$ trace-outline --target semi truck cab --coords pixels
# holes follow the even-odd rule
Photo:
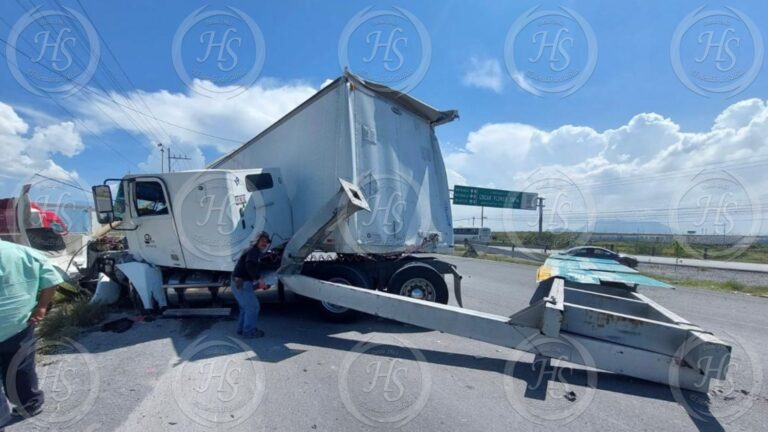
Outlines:
[[[287,241],[293,233],[289,204],[279,169],[247,169],[243,170],[200,170],[171,173],[130,175],[94,188],[99,222],[110,225],[125,233],[131,254],[137,259],[160,267],[217,271],[230,271],[240,254],[259,231],[267,231],[278,241]],[[112,188],[116,186],[116,194],[112,200]]]

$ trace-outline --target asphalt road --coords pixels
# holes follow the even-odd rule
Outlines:
[[[101,431],[287,430],[328,431],[389,430],[491,431],[568,429],[573,430],[768,430],[768,393],[763,375],[768,353],[768,300],[741,295],[693,290],[643,289],[644,293],[673,311],[734,343],[731,378],[708,395],[677,394],[664,386],[602,372],[588,373],[581,369],[541,367],[530,354],[371,317],[348,324],[328,324],[317,317],[309,305],[264,305],[261,320],[266,338],[242,341],[235,337],[235,320],[165,319],[136,323],[124,333],[94,331],[60,347],[63,353],[39,359],[38,369],[48,398],[42,415],[10,426],[9,431],[54,430]],[[506,316],[525,306],[533,289],[535,267],[450,257],[464,275],[465,307]],[[538,378],[551,378],[539,386]]]

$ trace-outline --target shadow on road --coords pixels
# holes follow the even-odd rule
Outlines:
[[[346,332],[396,334],[426,332],[430,330],[371,316],[364,316],[354,323],[342,324],[329,323],[322,320],[311,303],[298,302],[287,305],[262,304],[261,326],[267,334],[264,338],[243,341],[258,355],[258,360],[269,363],[279,363],[301,354],[305,350],[289,348],[293,344],[349,352],[361,342],[337,335]],[[222,318],[186,318],[180,319],[160,318],[150,322],[140,322],[128,331],[108,337],[83,337],[80,341],[90,353],[105,352],[160,339],[170,339],[177,355],[181,354],[186,348],[200,339],[237,337],[234,331],[236,320],[233,316]],[[525,398],[543,400],[547,398],[546,390],[542,392],[536,384],[542,375],[535,362],[517,361],[513,367],[508,367],[508,360],[503,358],[481,357],[465,354],[418,348],[428,363],[440,365],[496,373],[501,375],[508,374],[527,383]],[[677,402],[670,389],[662,385],[611,373],[597,371],[596,390],[626,394],[638,397],[673,402]],[[689,404],[699,415],[688,414],[694,425],[701,431],[723,431],[723,427],[714,416],[708,414],[709,398],[698,393],[696,398],[687,398]],[[577,368],[563,368],[557,373],[546,373],[550,380],[584,388],[589,385],[588,373],[583,369]],[[369,355],[382,355],[410,360],[414,357],[401,346],[378,344],[384,349],[365,351]],[[202,356],[195,356],[196,360],[217,355],[215,350],[209,350]],[[232,325],[215,325],[228,322]]]

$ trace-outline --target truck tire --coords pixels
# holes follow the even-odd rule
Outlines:
[[[387,285],[387,292],[421,300],[430,301],[442,304],[447,304],[449,297],[447,285],[442,275],[428,265],[420,263],[411,263],[394,272]]]
[[[139,294],[133,284],[129,282],[129,298],[134,310],[138,315],[143,316],[149,315],[152,311],[145,308],[140,295]]]
[[[371,283],[364,273],[359,270],[352,267],[341,265],[335,265],[322,269],[317,278],[332,282],[364,288],[370,288]],[[332,322],[342,323],[354,321],[359,316],[359,312],[324,301],[317,301],[318,309],[323,318]]]

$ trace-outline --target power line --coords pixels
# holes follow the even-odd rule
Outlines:
[[[47,176],[43,175],[38,173],[36,173],[31,177],[41,177],[41,178],[73,188],[74,188],[82,191],[89,192],[77,185],[71,184],[67,182]]]
[[[170,147],[168,147],[168,173],[172,172],[172,161],[177,161],[179,160],[184,161],[188,161],[192,159],[190,158],[185,155],[182,156],[178,154],[174,156],[171,152]]]
[[[114,104],[120,107],[131,111],[141,116],[152,119],[164,124],[199,135],[224,141],[233,143],[242,144],[243,140],[239,140],[223,137],[186,127],[157,117],[151,114],[146,113],[117,101],[106,97],[86,86],[79,87],[79,89],[98,98]],[[43,67],[49,71],[75,84],[77,84],[74,80],[59,72],[52,69],[43,63],[38,63]],[[25,53],[18,48],[9,44],[7,40],[0,38],[1,42],[15,50],[28,59],[32,60],[30,56]],[[148,135],[152,135],[152,133],[143,132]],[[137,126],[137,129],[142,129]]]
[[[608,180],[579,183],[573,183],[564,185],[569,188],[576,188],[601,189],[612,187],[640,183],[644,183],[653,180],[665,180],[674,178],[690,176],[693,173],[699,172],[708,168],[713,170],[755,167],[763,165],[768,161],[768,157],[764,158],[758,158],[751,157],[742,159],[700,165],[693,167],[679,170],[663,172],[649,175],[635,175],[630,178]],[[735,162],[740,160],[745,160],[745,162]]]
[[[104,116],[110,120],[120,129],[125,129],[117,121],[117,120],[105,111],[101,107],[98,103],[94,103],[94,105]],[[146,134],[148,133],[137,125],[130,116],[129,117],[126,112],[126,118],[142,133]],[[77,53],[74,53],[73,57],[75,61],[80,67],[84,68],[83,63],[77,55]],[[34,49],[34,45],[21,35],[19,39],[25,42],[30,48]],[[134,136],[129,133],[129,137],[143,147],[143,143],[139,142]],[[26,54],[17,47],[13,47],[19,52],[27,58],[32,59]],[[96,84],[102,88],[102,90],[106,92],[101,84],[95,79]],[[44,28],[41,24],[36,22],[38,26],[45,31],[49,30]],[[37,63],[46,68],[50,70],[44,63]],[[18,5],[23,8],[22,4],[17,0]],[[3,20],[5,24],[11,27],[7,21]],[[52,25],[50,30],[55,30]]]
[[[152,125],[143,117],[138,118],[145,121],[141,127],[125,109],[121,109],[124,116],[136,129],[140,133],[150,137],[154,134],[157,141],[156,129],[152,131]],[[91,78],[95,85],[99,89],[114,102],[116,102],[113,96],[106,90],[106,86],[99,81],[98,74],[98,69],[96,69],[94,74]],[[49,28],[45,29],[39,19],[34,21],[36,25],[42,29],[55,33],[55,27],[49,22],[47,17],[43,15],[42,19]],[[109,70],[105,63],[102,69],[104,73],[114,86],[121,88],[120,84],[116,80]],[[73,59],[78,66],[84,70],[86,62],[82,60],[77,50],[71,51]],[[106,116],[120,129],[124,129],[112,116],[108,114],[97,105],[95,106],[100,112]],[[82,40],[89,39],[82,32],[78,26],[71,26]],[[26,9],[21,3],[21,0],[16,1],[22,11],[30,15],[34,11]],[[30,47],[35,48],[32,44],[25,40]],[[86,52],[86,56],[92,55],[90,52]],[[84,88],[84,84],[78,88],[80,89]],[[34,7],[30,0],[30,7]],[[63,11],[63,9],[59,4],[59,9]],[[72,45],[76,49],[78,44]],[[42,62],[37,64],[45,66]]]
[[[129,170],[133,166],[133,162],[129,160],[129,159],[110,144],[109,143],[98,138],[98,134],[89,128],[86,123],[85,123],[76,116],[67,108],[49,94],[46,92],[43,93],[71,117],[73,121],[80,123],[81,127],[82,127],[92,135],[93,135],[95,139],[103,144],[117,155],[128,163]],[[7,58],[4,53],[0,49],[0,55],[7,60]],[[3,42],[7,44],[4,40],[0,39]]]
[[[88,12],[80,0],[76,0],[81,9],[93,27],[99,37],[103,42],[105,47],[119,69],[128,82],[131,88],[138,89],[138,88],[133,82],[121,64],[111,48],[107,40],[103,36]],[[137,97],[144,107],[154,116],[151,106],[147,104],[140,92],[136,92]],[[169,141],[173,139],[164,128],[160,122],[156,123],[160,130],[165,134]],[[60,8],[62,8],[59,0],[54,0]],[[104,66],[108,69],[106,62]]]

